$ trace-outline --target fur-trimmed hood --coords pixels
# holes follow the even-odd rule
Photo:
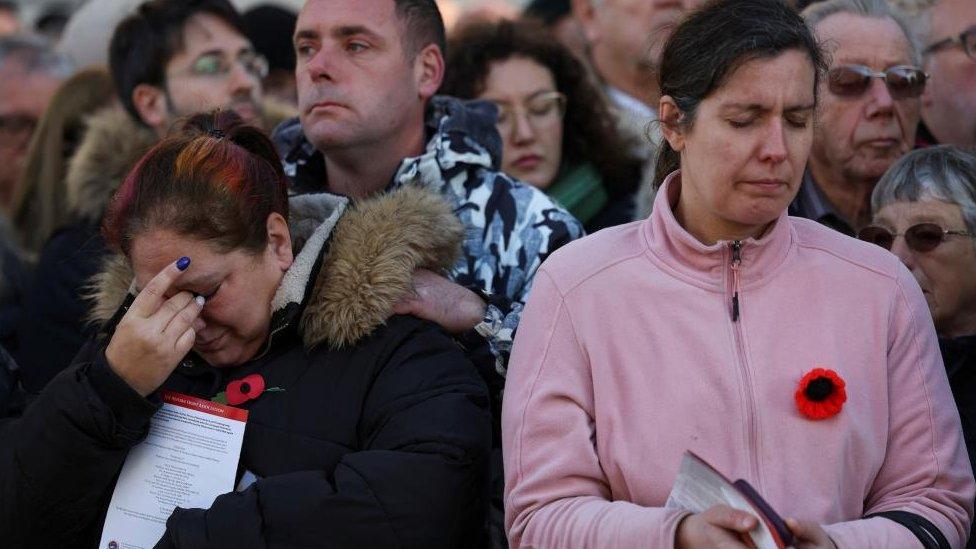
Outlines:
[[[69,162],[66,178],[68,211],[77,218],[93,223],[99,223],[112,196],[130,170],[145,153],[160,140],[157,134],[151,129],[136,122],[129,113],[119,106],[113,106],[99,111],[87,119],[85,133],[81,143]],[[285,120],[295,115],[294,108],[273,100],[267,100],[262,103],[264,126],[269,131]]]
[[[295,259],[274,296],[272,324],[292,322],[290,312],[301,310],[299,331],[307,348],[324,343],[334,348],[350,347],[392,317],[395,304],[412,289],[412,274],[419,267],[441,272],[450,269],[459,255],[464,232],[460,223],[442,197],[424,189],[409,187],[349,206],[348,199],[325,193],[293,196],[290,200],[290,221]],[[111,319],[122,305],[132,286],[133,273],[125,256],[115,256],[109,259],[104,270],[93,281],[93,320],[104,323]]]

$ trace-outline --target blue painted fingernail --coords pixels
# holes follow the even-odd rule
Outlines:
[[[189,266],[191,261],[189,257],[184,256],[179,259],[176,263],[176,267],[181,271],[185,271]]]

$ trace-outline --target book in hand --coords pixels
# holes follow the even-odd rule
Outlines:
[[[698,514],[716,505],[724,505],[750,513],[758,518],[758,526],[748,533],[748,542],[757,549],[784,549],[793,543],[793,537],[784,520],[767,504],[753,487],[745,480],[730,481],[704,460],[690,451],[686,450],[676,480],[665,506],[667,508],[684,509]]]

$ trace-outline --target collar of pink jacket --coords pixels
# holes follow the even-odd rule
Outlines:
[[[657,194],[649,223],[645,223],[643,228],[649,251],[655,255],[681,278],[702,288],[722,291],[725,287],[724,272],[730,268],[732,260],[732,241],[720,241],[712,246],[703,244],[680,225],[675,217],[673,209],[680,195],[681,185],[681,173],[679,169],[666,178]],[[759,283],[784,264],[790,255],[795,236],[788,219],[786,209],[760,239],[751,238],[741,241],[741,286],[744,290]]]

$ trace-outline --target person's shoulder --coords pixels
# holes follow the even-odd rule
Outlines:
[[[614,268],[644,256],[646,249],[643,237],[643,226],[646,221],[641,220],[605,229],[567,244],[554,252],[540,267],[564,295],[574,289],[587,282],[600,281],[607,277],[613,277],[615,272]]]
[[[809,253],[815,254],[818,259],[826,262],[837,269],[849,269],[869,272],[885,278],[894,279],[903,279],[908,272],[895,255],[874,244],[868,243],[846,235],[810,219],[790,217],[799,248]]]

